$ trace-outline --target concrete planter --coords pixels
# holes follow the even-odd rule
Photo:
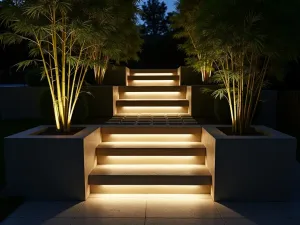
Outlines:
[[[96,160],[95,151],[96,147],[100,142],[100,128],[96,126],[83,126],[85,128],[76,134],[68,136],[58,135],[57,136],[35,135],[34,134],[47,128],[47,126],[40,126],[5,138],[5,168],[8,194],[23,196],[30,199],[49,200],[84,200],[89,196],[88,175],[96,164]]]
[[[207,149],[207,165],[212,175],[213,180],[212,195],[215,201],[221,201],[225,200],[236,201],[282,201],[289,200],[293,183],[293,176],[295,175],[293,169],[296,162],[296,139],[292,137],[269,128],[262,126],[255,126],[256,130],[263,132],[266,136],[228,136],[222,132],[215,126],[204,126],[202,132],[202,141]]]

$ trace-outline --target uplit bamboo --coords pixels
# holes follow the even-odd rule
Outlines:
[[[41,59],[27,60],[18,64],[18,69],[23,68],[33,63],[37,65],[42,63],[44,74],[48,82],[53,105],[55,123],[58,131],[69,132],[72,118],[76,104],[78,100],[87,71],[90,65],[86,55],[90,47],[82,38],[82,34],[89,32],[90,26],[84,23],[79,25],[73,22],[68,16],[71,10],[71,6],[69,2],[59,1],[41,1],[34,4],[26,3],[16,6],[6,6],[3,11],[2,18],[15,33],[6,33],[0,36],[1,41],[8,44],[25,40],[29,42],[31,49],[30,54],[35,57],[40,55]],[[9,9],[19,10],[20,17],[15,17],[9,14]],[[43,22],[40,25],[39,20]]]
[[[260,99],[260,95],[264,82],[269,62],[269,58],[265,57],[262,67],[258,64],[260,55],[253,52],[227,52],[223,60],[217,62],[219,71],[214,78],[218,83],[222,83],[224,85],[224,89],[220,89],[214,92],[213,95],[220,98],[225,97],[229,104],[229,108],[232,122],[232,127],[233,133],[241,135],[249,129],[251,125]]]

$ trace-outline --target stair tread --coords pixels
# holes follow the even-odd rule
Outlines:
[[[96,149],[110,148],[134,149],[139,149],[143,148],[152,149],[162,148],[167,149],[183,149],[190,148],[197,149],[201,148],[205,149],[205,147],[202,143],[196,142],[176,143],[171,143],[167,142],[163,143],[142,143],[144,142],[137,143],[117,142],[106,142],[99,144]]]
[[[116,100],[116,106],[128,106],[132,107],[147,106],[151,107],[160,106],[170,107],[173,106],[189,106],[189,100],[183,99],[179,99],[161,100],[160,99],[154,100],[146,100],[148,99],[140,100],[126,99]]]
[[[120,86],[119,89],[120,92],[186,92],[187,87],[185,86]]]
[[[187,102],[190,100],[184,99],[119,99],[116,101],[121,102],[137,102],[135,101],[142,102]]]
[[[153,81],[158,80],[178,80],[181,78],[177,75],[161,75],[157,74],[159,75],[131,75],[126,78],[129,80],[149,80]]]
[[[132,176],[130,175],[137,176],[199,176],[212,177],[208,169],[205,165],[182,165],[178,166],[174,165],[175,166],[165,165],[110,165],[97,165],[93,170],[89,176],[108,176],[106,175],[113,176]]]

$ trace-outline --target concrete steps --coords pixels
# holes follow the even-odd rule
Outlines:
[[[160,106],[168,107],[187,106],[189,106],[189,101],[184,99],[174,99],[164,100],[166,99],[160,100],[161,99],[153,100],[142,100],[136,99],[132,100],[117,100],[116,104],[118,108],[123,106],[126,107],[126,106],[133,107],[157,107],[155,106],[162,107]]]
[[[91,188],[91,193],[98,194],[110,193],[111,194],[121,193],[140,194],[209,194],[212,183],[212,178],[210,173],[205,164],[206,154],[206,148],[201,142],[201,128],[185,127],[147,127],[129,126],[111,127],[101,127],[101,142],[96,149],[97,165],[90,174],[88,181]]]
[[[141,165],[98,165],[92,172],[89,177],[89,184],[94,185],[211,185],[212,183],[211,175],[205,165],[178,165],[174,166],[164,165],[152,165],[145,164]]]
[[[128,70],[126,78],[127,78],[127,87],[118,87],[118,89],[114,95],[114,115],[132,116],[133,115],[190,115],[191,111],[190,107],[191,103],[191,88],[180,86],[180,71],[176,69],[165,70]]]

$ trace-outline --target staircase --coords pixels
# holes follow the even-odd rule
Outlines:
[[[89,182],[91,193],[112,194],[210,194],[211,190],[212,180],[211,175],[205,164],[206,152],[205,146],[201,142],[201,128],[181,127],[140,127],[136,126],[132,127],[122,126],[124,127],[105,127],[101,128],[101,135],[102,141],[96,149],[97,161],[97,165],[89,176]]]
[[[118,87],[115,96],[114,114],[118,116],[123,115],[127,116],[148,115],[190,115],[190,88],[184,86],[180,86],[180,70],[174,69],[167,70],[128,70],[126,78],[127,87]]]
[[[207,194],[211,194],[212,178],[206,164],[206,148],[201,142],[202,127],[194,126],[194,119],[190,117],[191,111],[190,103],[191,93],[188,87],[180,86],[180,70],[127,70],[127,86],[118,88],[114,90],[115,115],[107,125],[101,128],[101,142],[96,150],[97,164],[89,176],[88,182],[92,194]],[[121,119],[123,125],[118,125]]]

